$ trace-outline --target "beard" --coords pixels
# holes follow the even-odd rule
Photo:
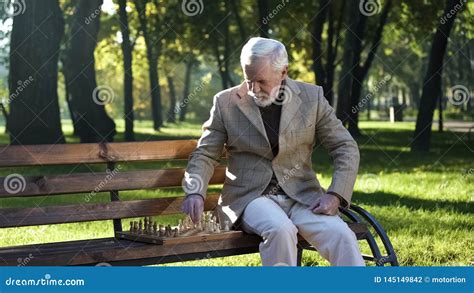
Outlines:
[[[256,94],[251,91],[248,91],[248,95],[253,98],[253,100],[257,106],[262,107],[266,107],[270,105],[275,102],[276,99],[277,98],[272,95],[269,95],[264,93]]]

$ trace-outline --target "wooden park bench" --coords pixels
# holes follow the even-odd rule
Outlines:
[[[177,140],[173,141],[133,142],[100,144],[77,144],[10,146],[0,147],[0,168],[6,176],[0,178],[0,236],[6,234],[6,228],[109,220],[113,221],[114,231],[122,231],[122,223],[127,230],[129,219],[150,216],[179,214],[183,196],[173,197],[160,197],[159,191],[163,188],[180,187],[184,172],[184,168],[146,168],[144,163],[152,164],[158,161],[175,162],[180,161],[183,166],[196,145],[196,140]],[[112,265],[148,265],[245,254],[258,252],[258,245],[261,240],[258,236],[243,233],[241,237],[216,241],[208,241],[175,245],[158,245],[121,239],[115,237],[22,245],[7,247],[0,247],[0,265],[13,266],[19,265],[18,260],[32,254],[27,265],[94,265],[106,263]],[[342,210],[343,216],[359,240],[368,242],[372,255],[364,255],[364,259],[379,266],[386,264],[398,265],[397,258],[390,242],[383,228],[369,213],[353,204],[350,209]],[[94,202],[84,201],[77,203],[27,207],[6,207],[1,204],[6,198],[27,198],[41,196],[47,197],[92,192],[110,192],[110,202]],[[20,177],[20,185],[8,186],[13,182],[5,182],[9,175],[4,168],[33,168],[40,171],[42,167],[65,165],[77,166],[84,164],[103,164],[94,167],[104,166],[103,171],[75,173],[48,174]],[[120,200],[120,192],[131,190],[152,190],[157,189],[155,198],[127,200]],[[225,177],[225,166],[218,166],[209,184],[223,184]],[[219,194],[208,194],[205,203],[205,210],[212,210],[216,207]],[[314,249],[299,236],[298,264],[301,264],[302,249]],[[130,164],[144,168],[117,171],[118,164]],[[61,168],[53,168],[60,173]]]

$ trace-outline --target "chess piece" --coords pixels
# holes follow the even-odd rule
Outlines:
[[[133,223],[134,230],[133,228],[133,233],[137,233],[138,231],[138,223],[139,222],[135,221]]]
[[[143,225],[142,220],[139,220],[138,229],[138,233],[141,234],[142,234],[143,229]]]
[[[159,226],[159,236],[163,236],[161,237],[165,236],[165,232],[164,227],[161,223]]]
[[[133,221],[130,221],[130,232],[133,233]]]
[[[157,228],[157,222],[155,221],[153,225],[153,235],[158,235]]]
[[[179,232],[178,228],[175,228],[174,231],[174,237],[175,237],[179,236]]]
[[[229,222],[227,219],[225,222],[224,220],[224,231],[230,231]]]
[[[215,232],[217,233],[221,233],[220,225],[221,224],[217,223],[215,225]]]

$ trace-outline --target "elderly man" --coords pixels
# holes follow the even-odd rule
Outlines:
[[[334,266],[363,266],[364,262],[355,235],[338,215],[339,206],[347,207],[350,202],[359,164],[359,154],[357,144],[336,117],[333,109],[326,100],[321,87],[288,79],[288,57],[284,45],[276,40],[261,38],[251,38],[242,49],[240,60],[245,79],[243,84],[220,92],[214,98],[210,116],[203,126],[203,133],[196,148],[190,157],[183,186],[186,196],[182,208],[194,222],[198,221],[203,209],[208,183],[225,148],[227,152],[227,165],[225,182],[218,204],[220,222],[227,220],[236,228],[242,228],[245,232],[259,234],[263,239],[259,248],[263,265],[297,265],[297,233],[303,236],[326,259]],[[334,161],[334,171],[331,184],[327,191],[321,187],[312,168],[311,156],[314,146],[320,144],[328,150]]]

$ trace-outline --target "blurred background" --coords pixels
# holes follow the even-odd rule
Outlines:
[[[207,118],[214,94],[223,89],[240,84],[242,79],[239,57],[242,45],[252,36],[275,38],[285,44],[290,56],[290,78],[324,86],[325,96],[354,136],[362,134],[358,121],[418,121],[417,134],[413,147],[428,151],[431,129],[427,128],[433,121],[436,129],[468,126],[460,122],[473,120],[471,92],[473,82],[474,54],[473,41],[474,27],[473,16],[474,2],[460,1],[348,1],[332,0],[310,1],[265,0],[253,1],[158,1],[146,0],[30,1],[26,0],[12,1],[3,1],[0,50],[0,95],[2,104],[1,127],[10,133],[10,142],[23,144],[52,143],[59,141],[76,142],[131,140],[146,129],[159,135],[161,129],[184,122],[201,123]]]

